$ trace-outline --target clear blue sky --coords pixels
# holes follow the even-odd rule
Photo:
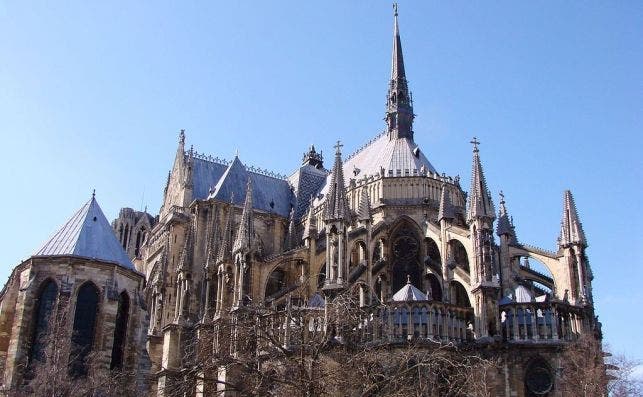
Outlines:
[[[0,277],[5,280],[13,266],[26,258],[90,197],[93,187],[108,218],[113,219],[121,206],[159,208],[166,176],[175,154],[178,130],[185,127],[188,141],[200,152],[230,158],[238,148],[242,161],[282,173],[292,173],[310,142],[329,154],[336,139],[342,140],[348,153],[381,131],[390,61],[392,18],[390,1],[172,2],[45,2],[4,1],[0,3],[0,123],[2,155],[0,204],[4,223],[0,231]],[[449,2],[401,1],[400,20],[407,74],[415,101],[415,138],[438,171],[461,176],[467,188],[471,166],[471,136],[479,137],[486,176],[497,203],[497,193],[503,189],[521,241],[554,250],[561,214],[563,189],[572,189],[589,241],[597,311],[603,323],[606,339],[618,350],[643,359],[643,343],[632,343],[643,331],[640,312],[643,305],[642,227],[643,177],[643,1],[589,2]]]

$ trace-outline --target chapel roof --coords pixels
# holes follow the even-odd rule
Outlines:
[[[427,296],[423,292],[414,286],[409,281],[397,292],[391,297],[392,301],[400,302],[409,301],[427,301]]]
[[[48,240],[44,244],[33,256],[74,256],[115,263],[123,267],[134,270],[134,268],[126,253],[116,238],[113,230],[93,195],[91,199],[86,203]]]

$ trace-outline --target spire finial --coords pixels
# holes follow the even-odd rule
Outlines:
[[[185,129],[181,129],[179,135],[179,142],[180,144],[184,144],[185,142]]]
[[[413,137],[412,123],[414,118],[412,96],[406,79],[399,28],[397,3],[394,3],[393,40],[391,74],[387,98],[386,120],[387,124],[387,129],[390,139],[406,138],[412,141]]]
[[[95,189],[93,189],[92,194],[92,200],[96,199],[95,198]]]
[[[499,194],[500,200],[500,204],[504,205],[505,203],[505,197],[503,191],[501,190]]]
[[[411,284],[411,279],[409,274],[407,274],[407,284]]]
[[[336,150],[336,155],[341,155],[341,149],[344,145],[343,144],[342,145],[340,140],[339,139],[334,147]]]
[[[480,142],[475,135],[470,143],[474,146],[474,152],[479,152],[478,144],[479,146],[480,144]]]

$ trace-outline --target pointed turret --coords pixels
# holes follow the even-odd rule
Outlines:
[[[559,245],[562,247],[575,244],[585,247],[587,246],[585,235],[577,211],[572,194],[570,190],[566,190],[564,194],[564,201],[563,216],[561,222],[561,232],[559,238]]]
[[[285,250],[290,250],[296,247],[298,243],[296,236],[296,228],[295,221],[294,206],[290,212],[286,244]]]
[[[361,190],[359,205],[357,211],[357,220],[363,223],[367,223],[371,221],[371,212],[370,201],[366,187]]]
[[[310,202],[305,223],[304,228],[302,239],[305,240],[311,238],[315,238],[317,234],[317,228],[314,216],[314,208],[313,204],[314,198],[311,194]]]
[[[228,212],[225,226],[223,232],[222,237],[217,256],[216,264],[226,263],[230,262],[231,258],[231,249],[232,245],[231,241],[232,229],[234,214],[233,200],[234,200],[232,195],[231,200],[228,208]]]
[[[302,165],[309,165],[319,169],[323,169],[323,156],[322,152],[317,153],[314,146],[315,145],[311,145],[308,152],[303,155]]]
[[[233,246],[232,253],[235,254],[239,252],[243,252],[247,253],[251,251],[253,247],[254,233],[253,212],[252,193],[253,195],[252,181],[249,177],[247,184],[246,195],[241,220],[237,236]]]
[[[332,171],[329,191],[326,197],[324,216],[324,221],[350,220],[350,211],[346,195],[346,191],[344,183],[344,179],[342,163],[341,152],[340,150],[342,146],[338,140],[336,147],[336,152],[334,165]]]
[[[217,222],[217,216],[213,216],[208,229],[208,236],[206,244],[207,248],[206,253],[206,262],[205,267],[206,271],[211,271],[215,269],[216,262],[217,258],[217,246],[220,240],[219,229]]]
[[[414,118],[411,93],[408,88],[408,84],[406,78],[398,21],[397,4],[394,4],[394,29],[391,76],[388,90],[386,119],[389,137],[391,139],[407,138],[413,140],[412,122]]]
[[[497,235],[501,236],[505,235],[509,237],[512,242],[515,242],[515,232],[513,223],[511,218],[506,208],[505,202],[505,198],[503,193],[501,190],[500,195],[498,218],[497,231]]]
[[[480,159],[478,146],[480,142],[474,137],[471,142],[474,146],[473,153],[473,160],[471,186],[469,193],[467,207],[467,221],[471,222],[473,220],[479,218],[486,218],[491,220],[495,219],[495,211],[489,190],[488,190],[481,163]]]
[[[439,207],[438,218],[438,222],[444,219],[451,220],[455,218],[455,210],[451,200],[449,192],[446,183],[442,183],[442,188]]]
[[[177,267],[177,272],[190,272],[191,270],[193,254],[194,232],[194,228],[191,222],[186,238],[186,241],[184,245],[180,256],[179,263]]]

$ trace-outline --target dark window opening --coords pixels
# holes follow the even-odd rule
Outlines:
[[[31,343],[31,347],[29,357],[29,362],[38,361],[42,362],[46,359],[44,350],[46,343],[46,339],[50,329],[51,316],[54,310],[56,302],[58,290],[56,282],[49,280],[44,283],[38,296],[34,313],[34,325]]]
[[[87,375],[88,370],[87,365],[87,360],[93,346],[94,342],[96,321],[99,307],[99,291],[93,284],[88,282],[81,286],[78,292],[75,312],[72,338],[71,339],[72,343],[70,355],[70,365],[69,369],[71,377],[81,377]]]
[[[118,308],[115,324],[114,339],[111,360],[110,369],[119,368],[123,368],[123,363],[127,330],[130,301],[126,292],[122,292],[119,297]]]

